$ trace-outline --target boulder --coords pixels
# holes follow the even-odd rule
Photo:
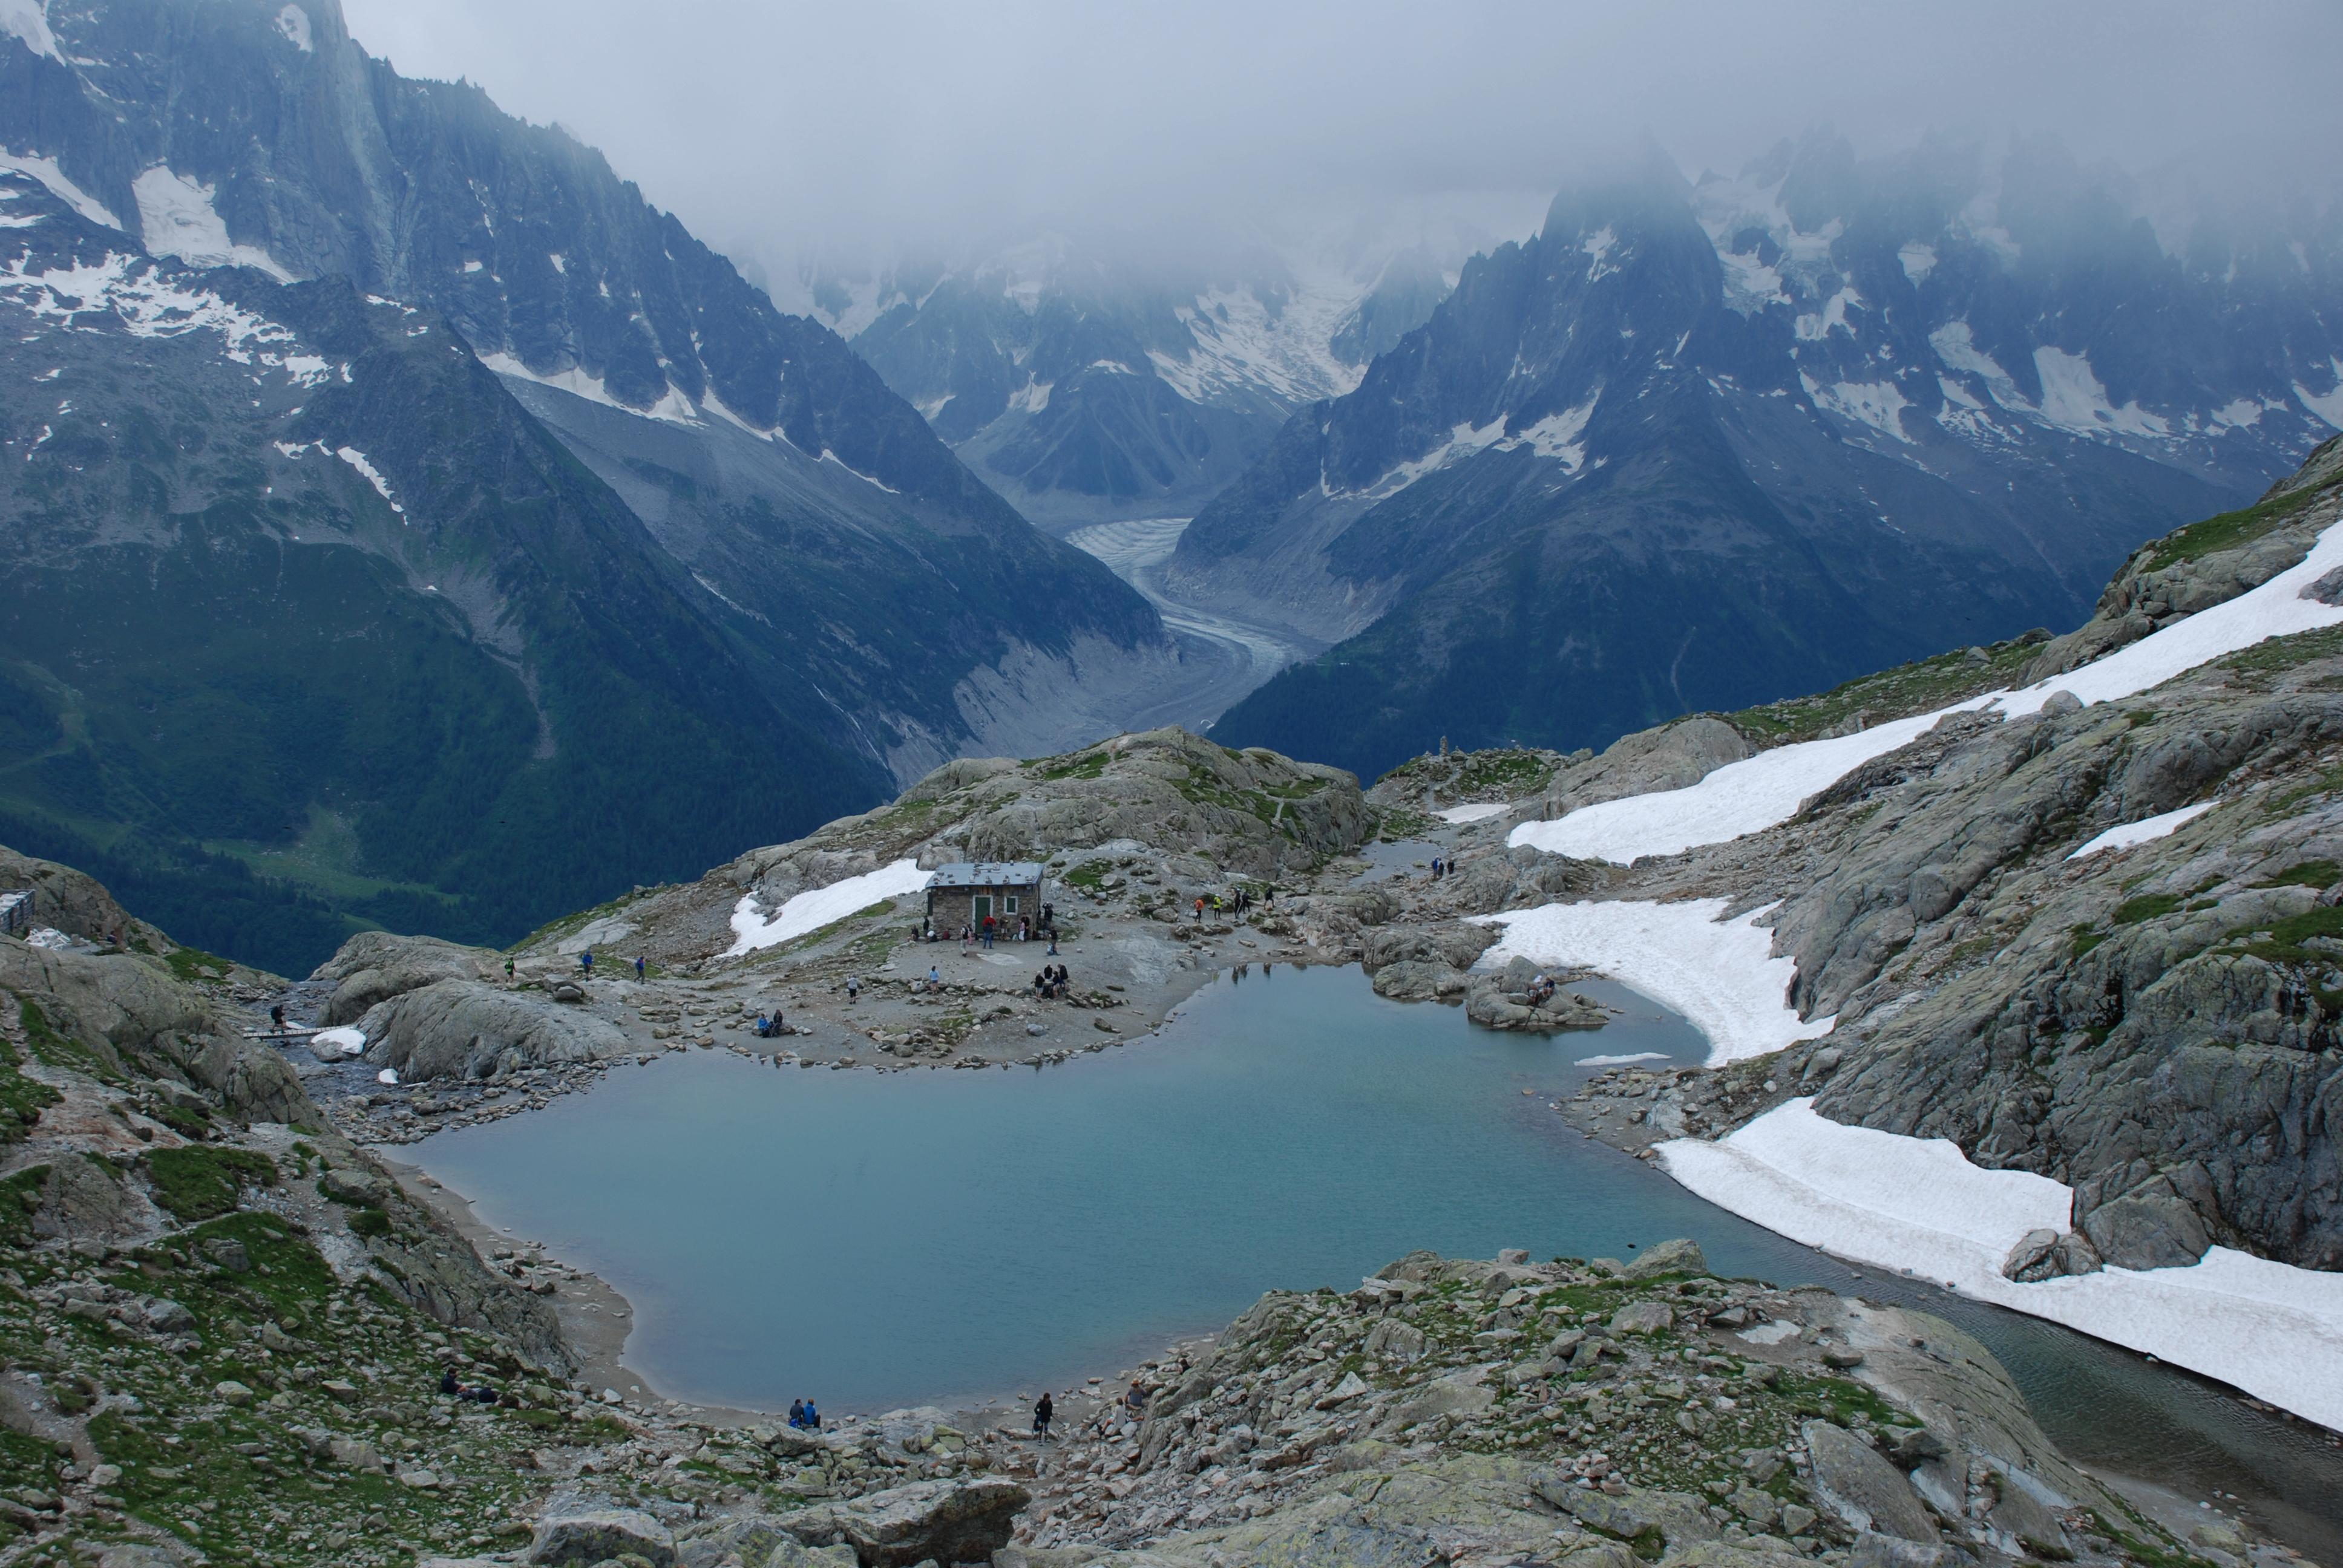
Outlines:
[[[535,1565],[592,1564],[629,1553],[641,1557],[655,1568],[670,1568],[679,1561],[675,1543],[669,1528],[646,1513],[614,1508],[574,1512],[548,1516],[539,1523],[523,1561]]]
[[[2038,1229],[2028,1231],[2012,1249],[2000,1270],[2005,1277],[2018,1282],[2036,1282],[2053,1278],[2090,1273],[2101,1268],[2103,1261],[2088,1241],[2080,1233]]]
[[[800,1510],[777,1518],[778,1525],[806,1546],[850,1545],[864,1568],[908,1568],[930,1560],[942,1563],[981,1562],[1010,1542],[1014,1516],[1031,1500],[1025,1487],[1002,1478],[988,1477],[927,1481],[868,1493],[859,1498]]]
[[[379,1207],[387,1200],[389,1188],[383,1178],[370,1171],[343,1168],[328,1168],[317,1179],[317,1185],[320,1194],[334,1201],[351,1206]]]
[[[1817,1500],[1853,1530],[1874,1532],[1909,1542],[1934,1544],[1941,1539],[1911,1483],[1867,1443],[1845,1429],[1823,1421],[1808,1421],[1801,1429],[1812,1461],[1813,1488]]]
[[[615,1024],[583,1010],[561,1007],[535,993],[508,990],[472,980],[441,980],[378,1004],[366,1014],[361,1027],[368,1041],[367,1060],[397,1070],[402,1081],[453,1078],[485,1080],[507,1063],[508,1051],[526,1066],[557,1065],[598,1060],[622,1053],[628,1042]]]
[[[1666,1304],[1656,1301],[1642,1300],[1626,1303],[1616,1311],[1607,1325],[1612,1334],[1648,1334],[1665,1331],[1673,1324],[1674,1313]]]
[[[1619,1278],[1628,1281],[1641,1281],[1666,1274],[1707,1275],[1709,1270],[1701,1248],[1692,1240],[1680,1238],[1664,1241],[1645,1250],[1621,1271]]]
[[[1493,1406],[1496,1392],[1487,1384],[1487,1368],[1475,1366],[1460,1370],[1427,1382],[1394,1406],[1377,1430],[1394,1433],[1409,1426],[1444,1416],[1467,1416],[1480,1413]]]
[[[2106,1263],[2133,1271],[2190,1265],[2200,1261],[2211,1242],[2200,1213],[2160,1177],[2117,1199],[2098,1204],[2083,1217],[2082,1227],[2093,1248]]]
[[[344,1025],[360,1018],[379,1003],[445,979],[478,980],[494,972],[501,959],[495,953],[429,937],[396,935],[386,931],[366,931],[351,936],[331,959],[312,973],[311,980],[335,983],[323,1020],[329,1026]]]
[[[1373,971],[1372,985],[1377,994],[1393,1000],[1409,1001],[1443,1000],[1465,996],[1471,986],[1471,978],[1463,971],[1438,961],[1403,960],[1385,964]]]
[[[1382,926],[1363,933],[1361,943],[1363,967],[1372,975],[1385,966],[1403,962],[1425,963],[1449,969],[1466,970],[1500,939],[1494,927],[1461,921],[1444,921],[1428,925]]]

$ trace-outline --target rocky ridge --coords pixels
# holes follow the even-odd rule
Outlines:
[[[2343,1074],[2335,1026],[2343,1014],[2338,779],[2343,779],[2343,638],[2324,630],[2276,638],[2188,670],[2147,693],[2089,707],[2058,695],[2026,718],[1955,714],[1907,746],[1855,769],[1770,830],[1624,867],[1503,847],[1511,823],[1588,803],[1581,781],[1640,770],[1644,789],[1676,788],[1768,738],[1801,739],[2046,677],[2234,597],[2297,563],[2343,509],[2343,442],[2330,442],[2258,503],[2144,546],[2112,583],[2093,622],[2066,638],[2017,639],[1871,678],[1825,698],[1684,721],[1558,769],[1544,797],[1465,833],[1454,877],[1404,885],[1393,931],[1565,899],[1724,899],[1734,914],[1773,904],[1774,951],[1797,960],[1789,1000],[1802,1017],[1838,1019],[1826,1038],[1714,1072],[1615,1071],[1569,1109],[1580,1124],[1633,1148],[1672,1135],[1717,1136],[1798,1094],[1831,1119],[1914,1136],[1951,1138],[1977,1164],[2038,1172],[2075,1188],[2074,1230],[2010,1260],[2012,1275],[2192,1261],[2215,1241],[2307,1268],[2343,1268],[2343,1219],[2331,1105]],[[2205,809],[2162,838],[2075,858],[2102,830],[2194,805]],[[1372,964],[1405,939],[1354,949]]]

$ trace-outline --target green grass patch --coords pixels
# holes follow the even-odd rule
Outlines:
[[[2343,627],[2331,627],[2266,639],[2218,659],[2220,668],[2248,674],[2273,675],[2318,660],[2343,658]]]
[[[22,1073],[22,1060],[13,1043],[0,1038],[0,1144],[22,1141],[46,1108],[63,1099],[59,1091]],[[36,1012],[28,1002],[22,1005]]]
[[[2343,871],[2333,860],[2316,859],[2300,863],[2273,877],[2258,883],[2258,887],[2269,888],[2290,886],[2303,886],[2324,890],[2332,887]]]
[[[1069,757],[1046,759],[1035,765],[1035,777],[1047,782],[1069,779],[1094,779],[1101,777],[1110,756],[1104,749],[1094,749]]]
[[[1110,870],[1104,862],[1094,860],[1081,864],[1064,873],[1061,879],[1068,886],[1091,891],[1099,890]]]
[[[1852,680],[1821,694],[1786,699],[1720,716],[1755,745],[1769,747],[1817,739],[1861,713],[1867,726],[1929,711],[2012,684],[2019,672],[2039,653],[2042,643],[2011,640],[1991,645],[1983,662],[1971,658],[1966,650],[1945,654]]]
[[[177,947],[166,957],[165,961],[177,979],[192,983],[227,979],[235,967],[232,960],[194,948]]]
[[[197,1144],[176,1149],[156,1150],[146,1160],[157,1201],[166,1210],[183,1221],[203,1221],[233,1211],[244,1185],[271,1185],[278,1179],[276,1166],[266,1156],[252,1151]]]
[[[2249,943],[2245,950],[2250,955],[2273,963],[2304,965],[2338,962],[2338,955],[2326,954],[2303,945],[2312,939],[2343,939],[2343,909],[2317,908],[2275,923],[2268,940]]]
[[[2181,906],[2187,896],[2180,894],[2156,894],[2134,898],[2118,906],[2112,918],[2117,925],[2137,924],[2168,914]]]
[[[2098,930],[2089,924],[2078,924],[2070,930],[2070,953],[2072,958],[2080,959],[2093,950],[2106,940],[2107,934]]]
[[[2298,491],[2212,517],[2177,529],[2147,546],[2138,569],[2149,573],[2247,544],[2284,526],[2306,509],[2313,498]]]
[[[22,999],[19,1005],[19,1018],[34,1057],[48,1066],[84,1072],[103,1081],[124,1082],[124,1075],[85,1043],[54,1028],[43,1010],[30,999]]]

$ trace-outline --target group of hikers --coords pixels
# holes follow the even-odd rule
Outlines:
[[[1031,915],[1021,915],[1012,929],[1004,918],[987,915],[980,920],[964,922],[955,930],[948,923],[940,933],[931,919],[914,929],[914,940],[927,943],[957,939],[964,952],[977,946],[990,950],[998,940],[1011,940],[1021,943],[1041,939],[1048,942],[1051,954],[1055,955],[1057,936],[1053,907],[1044,904],[1038,925]]]
[[[1114,1427],[1126,1421],[1135,1422],[1145,1419],[1148,1399],[1143,1385],[1135,1380],[1120,1400],[1111,1400],[1104,1403],[1092,1419],[1088,1429],[1091,1435],[1101,1437],[1109,1435]],[[1055,1405],[1051,1395],[1045,1390],[1033,1406],[1032,1431],[1037,1439],[1047,1441],[1051,1437],[1051,1428],[1055,1417]]]
[[[1064,965],[1045,966],[1037,973],[1032,983],[1032,989],[1036,996],[1042,999],[1061,999],[1070,991],[1070,976]]]
[[[762,1013],[758,1014],[754,1026],[754,1032],[757,1038],[765,1039],[774,1038],[789,1032],[784,1021],[782,1010],[777,1005],[769,1017]]]
[[[790,1428],[818,1432],[822,1430],[820,1413],[814,1402],[809,1398],[793,1401],[788,1415],[788,1424]]]
[[[1222,894],[1198,895],[1192,900],[1193,918],[1197,923],[1202,923],[1208,907],[1216,920],[1224,913],[1242,918],[1252,908],[1253,899],[1251,890],[1241,885],[1225,900]],[[1273,888],[1265,893],[1263,901],[1273,908],[1274,891]]]
[[[449,1367],[443,1371],[438,1389],[442,1395],[450,1396],[460,1402],[496,1405],[503,1396],[497,1390],[487,1384],[467,1385],[458,1378],[453,1368]]]
[[[1449,863],[1442,857],[1435,856],[1431,862],[1431,876],[1433,879],[1440,879],[1445,876],[1450,869]]]

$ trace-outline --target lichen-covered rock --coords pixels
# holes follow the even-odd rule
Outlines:
[[[641,1557],[654,1568],[672,1568],[678,1558],[672,1533],[651,1515],[632,1510],[598,1509],[551,1515],[539,1522],[523,1561],[538,1568],[563,1568],[569,1564],[590,1565],[628,1554]]]
[[[1845,1429],[1820,1420],[1806,1422],[1802,1431],[1812,1462],[1815,1497],[1851,1528],[1926,1543],[1938,1543],[1940,1536],[1912,1484],[1865,1442]]]

